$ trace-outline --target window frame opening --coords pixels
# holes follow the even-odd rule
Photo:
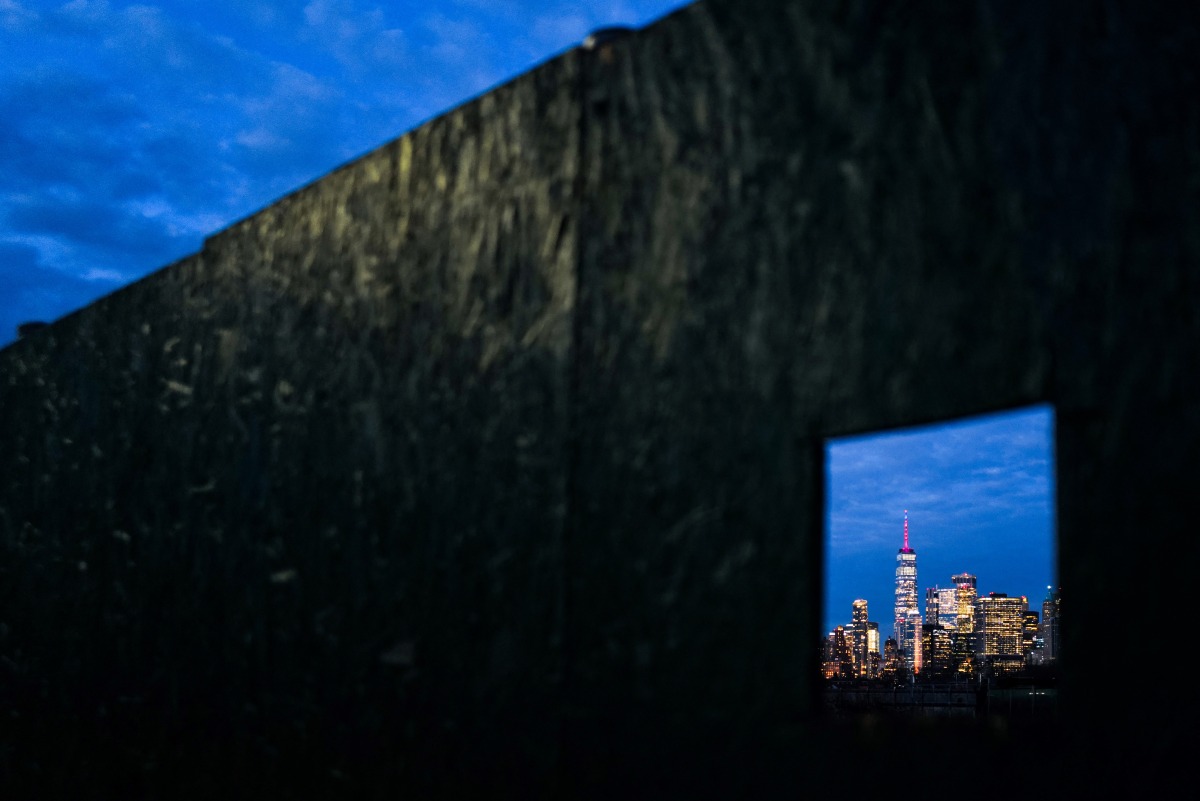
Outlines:
[[[899,717],[1056,718],[1061,652],[1054,406],[1042,403],[923,424],[824,439],[824,472],[821,631],[818,656],[821,715],[837,717],[884,714]]]

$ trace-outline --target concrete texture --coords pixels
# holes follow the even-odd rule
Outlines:
[[[352,162],[208,240],[203,250],[0,351],[0,770],[18,785],[169,798],[234,788],[286,797],[315,789],[360,797],[614,797],[801,793],[850,780],[906,797],[948,786],[999,799],[1034,785],[1051,795],[1089,784],[1121,798],[1166,792],[1184,778],[1196,704],[1180,691],[1195,551],[1187,524],[1200,450],[1200,110],[1200,29],[1191,10],[1113,2],[1066,10],[1037,3],[812,3],[705,0],[618,41],[568,53]],[[1056,406],[1059,574],[1067,604],[1059,720],[1050,723],[832,721],[819,714],[813,644],[819,639],[824,438],[1041,403]]]

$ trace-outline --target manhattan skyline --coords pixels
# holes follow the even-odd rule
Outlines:
[[[942,423],[830,440],[826,447],[826,541],[823,634],[850,622],[853,601],[867,599],[869,619],[879,624],[881,638],[893,637],[896,554],[903,545],[905,510],[909,519],[909,543],[917,557],[918,602],[923,614],[925,589],[951,587],[951,575],[966,572],[976,576],[980,597],[992,592],[1028,597],[1030,608],[1039,611],[1048,586],[1057,586],[1054,503],[1053,409],[1041,405]]]

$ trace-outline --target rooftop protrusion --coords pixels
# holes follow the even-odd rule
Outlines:
[[[600,46],[622,38],[634,32],[634,28],[626,26],[610,26],[596,29],[591,32],[583,41],[582,46],[588,50],[592,50]]]

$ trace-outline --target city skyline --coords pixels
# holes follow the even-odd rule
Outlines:
[[[829,440],[826,449],[827,476],[825,582],[822,619],[825,633],[850,622],[854,600],[866,599],[869,620],[879,623],[881,639],[893,636],[896,555],[903,545],[905,510],[909,519],[909,545],[916,553],[918,601],[923,613],[925,589],[951,587],[951,576],[963,572],[975,575],[981,598],[991,592],[1028,597],[1029,608],[1039,610],[1049,586],[1058,587],[1054,519],[1053,409],[1040,405],[938,424]]]
[[[0,348],[17,340],[17,325],[31,321],[51,322],[201,249],[204,239],[354,159],[579,44],[592,30],[613,24],[641,28],[688,3],[662,0],[606,0],[602,2],[442,0],[394,7],[355,0],[310,0],[304,3],[216,0],[208,3],[0,0],[0,105],[5,121],[0,137],[5,169],[0,172]]]

